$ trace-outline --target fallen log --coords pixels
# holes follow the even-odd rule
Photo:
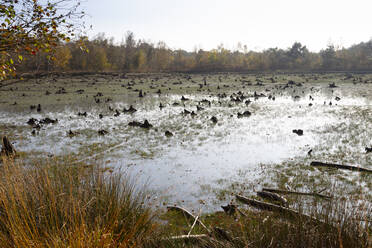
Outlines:
[[[331,199],[332,197],[333,196],[324,195],[319,193],[313,192],[315,193],[300,192],[294,191],[290,191],[277,189],[267,188],[263,188],[262,191],[273,192],[273,193],[284,194],[294,194],[298,195],[313,196],[324,198]]]
[[[291,216],[296,217],[300,215],[297,211],[277,205],[256,200],[245,197],[240,195],[236,195],[237,200],[243,203],[262,210],[266,210],[286,214]]]
[[[283,197],[279,195],[275,192],[273,192],[262,190],[264,191],[260,191],[256,192],[258,196],[262,197],[262,198],[270,200],[276,202],[280,203],[280,205],[284,206],[288,206],[288,200]]]
[[[259,209],[268,211],[277,212],[282,214],[285,216],[292,218],[296,218],[300,217],[308,220],[312,222],[317,223],[325,224],[325,223],[310,216],[305,214],[300,213],[297,211],[288,208],[273,204],[251,199],[248,198],[240,195],[235,195],[237,199],[238,200],[243,203]]]
[[[344,165],[329,163],[325,163],[317,161],[312,161],[310,165],[313,166],[324,167],[328,167],[340,169],[344,169],[348,170],[355,171],[367,172],[372,173],[372,170],[370,169],[359,167],[354,166]]]
[[[175,206],[167,206],[168,211],[172,210],[180,212],[184,214],[186,218],[191,218],[199,224],[209,233],[211,233],[211,231],[205,225],[202,221],[201,221],[190,212],[188,210],[181,207]]]

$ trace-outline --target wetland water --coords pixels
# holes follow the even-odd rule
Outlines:
[[[38,156],[53,155],[58,157],[71,156],[76,160],[88,163],[100,163],[127,171],[141,184],[147,182],[150,189],[156,191],[163,203],[176,203],[195,208],[206,203],[204,209],[213,209],[232,198],[228,194],[241,192],[250,194],[264,186],[276,187],[307,191],[336,187],[343,194],[362,192],[371,198],[372,177],[355,172],[314,169],[309,165],[312,160],[356,165],[372,169],[372,153],[365,153],[365,147],[372,147],[372,75],[318,74],[291,75],[279,74],[254,75],[234,74],[185,75],[181,74],[158,74],[122,76],[96,75],[69,77],[51,77],[14,83],[0,88],[0,133],[9,136],[18,150]],[[54,124],[44,124],[39,128],[26,123],[32,118],[40,120],[46,117],[59,120]],[[154,127],[147,129],[127,125],[132,121],[142,122],[147,119]],[[131,105],[138,110],[133,113],[123,113]],[[303,130],[303,136],[293,133],[294,128]],[[41,105],[41,111],[30,109],[31,105]],[[250,115],[237,117],[245,111],[250,111]],[[147,94],[138,98],[140,89]],[[98,130],[106,130],[107,134],[99,135]],[[217,119],[217,124],[210,120],[214,115]],[[69,129],[77,135],[68,136]],[[173,136],[165,135],[166,131],[172,132]],[[165,108],[159,108],[160,102]],[[330,87],[333,82],[336,87]]]

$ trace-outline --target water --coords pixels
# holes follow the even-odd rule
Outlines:
[[[248,185],[280,185],[279,179],[271,172],[278,170],[288,178],[288,184],[299,176],[284,165],[289,162],[303,164],[309,161],[308,151],[312,149],[313,158],[327,161],[335,157],[338,162],[354,162],[361,166],[371,168],[371,156],[364,153],[364,147],[372,145],[371,139],[372,133],[371,85],[355,86],[350,83],[333,90],[329,89],[326,83],[308,83],[304,86],[284,89],[271,85],[264,87],[249,87],[223,90],[228,96],[239,89],[249,96],[255,91],[270,95],[275,95],[275,102],[265,97],[256,99],[249,97],[252,103],[247,106],[243,103],[233,103],[229,97],[221,99],[216,96],[217,90],[210,92],[187,91],[183,92],[171,91],[161,95],[152,94],[140,99],[133,93],[126,91],[120,92],[119,83],[113,83],[113,89],[98,85],[96,90],[90,92],[89,98],[74,94],[75,88],[66,96],[61,96],[59,101],[42,103],[43,111],[38,113],[28,108],[28,103],[40,96],[37,91],[24,101],[13,107],[3,103],[0,109],[0,128],[15,141],[15,146],[18,150],[33,153],[39,152],[61,156],[75,154],[79,161],[90,163],[98,162],[115,168],[129,171],[140,184],[148,182],[150,189],[161,197],[161,202],[182,204],[191,207],[196,207],[202,202],[208,203],[205,208],[215,209],[224,199],[219,201],[216,196],[221,191],[228,189],[234,191],[230,186],[235,182]],[[41,119],[46,117],[59,120],[57,124],[44,125],[35,136],[31,134],[32,128],[25,123],[31,118]],[[132,104],[139,110],[133,114],[121,114],[117,117],[107,108],[119,109],[127,108]],[[107,103],[95,104],[92,97],[98,90],[104,91],[103,99],[110,97],[115,99]],[[129,121],[143,121],[147,119],[154,127],[148,130],[137,127],[128,126]],[[251,117],[237,118],[237,112],[252,111]],[[364,178],[360,183],[368,192],[370,185],[369,178]],[[195,117],[181,114],[185,109],[198,113]],[[302,129],[305,135],[299,136],[293,133],[292,129]],[[66,134],[70,129],[80,134],[71,138]],[[352,182],[359,175],[342,175]],[[211,100],[211,105],[197,103],[203,99]],[[104,136],[97,135],[101,128],[109,132]],[[219,121],[214,125],[210,118],[215,115]],[[78,116],[77,112],[88,112],[87,117]],[[167,130],[173,133],[172,138],[164,135]],[[196,105],[202,106],[205,110],[197,112]],[[189,101],[180,101],[183,94]],[[163,110],[158,107],[160,103],[166,106]],[[181,106],[171,106],[175,102],[179,102]],[[342,98],[338,101],[334,100],[336,96]],[[104,114],[103,118],[99,119],[99,114]],[[83,88],[78,84],[73,87]],[[318,173],[311,171],[309,175]],[[310,185],[302,185],[305,189]]]

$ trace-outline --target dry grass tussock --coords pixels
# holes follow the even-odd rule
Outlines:
[[[96,166],[82,166],[78,167],[52,163],[28,166],[4,159],[0,169],[0,247],[127,247],[141,245],[147,237],[151,237],[154,230],[151,211],[146,205],[145,194],[135,188],[131,180],[119,173],[115,174],[107,172]]]

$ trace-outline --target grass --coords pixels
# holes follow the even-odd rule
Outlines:
[[[96,166],[75,167],[51,162],[29,166],[4,159],[1,169],[0,184],[0,247],[126,247],[135,246],[142,243],[146,238],[150,237],[154,229],[152,220],[153,216],[151,211],[146,205],[146,197],[144,193],[136,189],[127,177],[119,173],[115,174]]]
[[[197,240],[191,240],[184,242],[170,240],[157,243],[157,247],[294,247],[367,247],[371,247],[372,243],[371,231],[371,224],[361,221],[357,221],[358,211],[345,211],[346,205],[335,205],[320,209],[316,208],[311,210],[313,216],[322,221],[315,223],[305,218],[300,217],[289,220],[282,215],[277,213],[261,212],[252,211],[252,210],[245,211],[246,217],[227,216],[224,212],[218,212],[208,215],[203,216],[202,219],[209,228],[218,227],[226,231],[230,237],[227,239],[222,238],[217,232],[212,232],[210,237]],[[168,213],[163,218],[169,221],[163,232],[173,234],[169,236],[188,234],[192,222],[186,220],[182,214]],[[196,227],[191,234],[206,233],[201,227]]]
[[[212,232],[205,238],[190,240],[174,240],[169,237],[188,234],[193,221],[176,212],[156,213],[152,210],[145,190],[136,188],[127,175],[98,166],[70,166],[68,162],[49,161],[37,164],[28,165],[3,158],[0,175],[0,247],[154,247],[352,247],[372,247],[371,206],[367,204],[351,209],[347,199],[339,199],[328,204],[320,204],[316,199],[306,211],[322,222],[313,223],[302,217],[291,219],[277,213],[255,211],[251,209],[242,209],[247,216],[229,216],[222,212],[206,214],[196,213]],[[227,241],[212,230],[217,227],[226,231],[230,237]],[[191,234],[206,233],[201,226],[196,225]],[[298,210],[302,211],[301,199],[294,203]]]

